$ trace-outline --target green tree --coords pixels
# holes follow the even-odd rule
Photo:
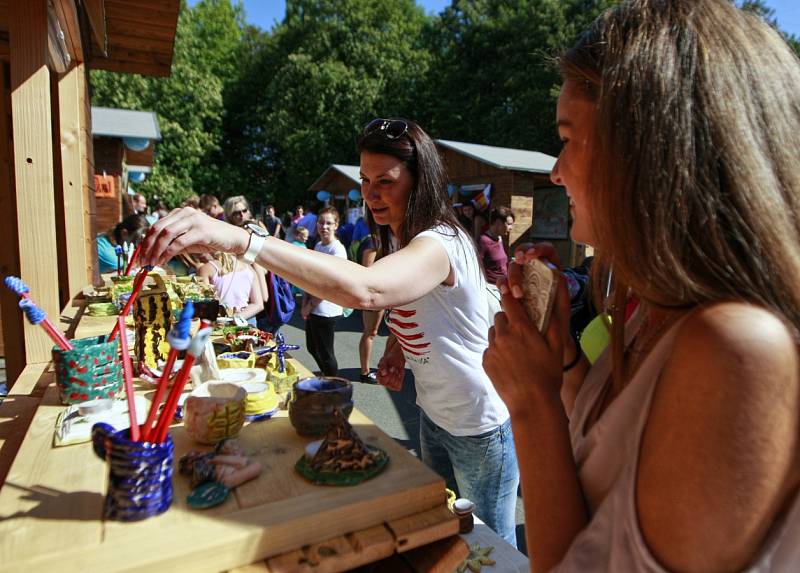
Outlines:
[[[182,4],[178,22],[171,75],[165,79],[92,70],[91,79],[94,105],[156,111],[163,140],[157,144],[153,173],[137,189],[149,196],[162,198],[168,206],[175,206],[192,193],[217,192],[222,186],[222,175],[217,164],[211,160],[222,140],[222,120],[225,114],[224,95],[226,84],[235,81],[238,68],[236,59],[245,15],[240,5],[234,6],[227,0],[204,0],[192,9]]]
[[[573,43],[577,37],[604,8],[617,2],[585,0],[455,0],[433,23],[426,36],[433,56],[432,70],[436,70],[417,102],[420,118],[437,137],[448,139],[557,153],[558,145],[554,127],[555,107],[560,81],[552,58]]]
[[[236,162],[237,183],[246,194],[257,200],[277,201],[280,207],[287,207],[305,195],[305,190],[331,162],[348,163],[356,160],[354,147],[358,132],[368,120],[378,115],[395,115],[408,110],[418,85],[428,72],[429,55],[421,43],[421,33],[427,17],[413,0],[295,0],[287,2],[286,18],[267,37],[252,34],[243,41],[243,70],[240,84],[235,90],[237,104],[227,119],[225,143],[221,154]]]

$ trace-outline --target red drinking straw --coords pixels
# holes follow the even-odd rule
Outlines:
[[[152,434],[152,443],[163,443],[166,437],[169,427],[177,409],[178,401],[188,379],[189,372],[196,358],[201,355],[212,330],[211,328],[203,328],[196,333],[191,342],[189,347],[181,369],[178,374],[168,397],[164,408],[160,416],[156,427]]]
[[[182,311],[179,320],[172,328],[167,336],[171,348],[163,371],[158,383],[156,392],[151,404],[142,432],[142,441],[151,442],[155,430],[151,427],[154,421],[160,405],[166,391],[175,361],[180,351],[187,349],[191,340],[189,332],[191,324],[191,320],[194,315],[194,306],[192,301],[187,301],[186,305]]]
[[[120,314],[123,319],[127,316],[141,289],[151,267],[143,267],[137,275],[134,281],[131,294]],[[108,339],[111,343],[116,337],[119,332],[119,320],[115,325]]]
[[[134,250],[129,261],[124,274],[126,276],[130,275],[131,269],[132,271],[133,266],[137,260],[140,252],[141,247],[144,241],[142,239],[137,245]]]
[[[156,428],[152,426],[162,400],[166,392],[169,382],[174,364],[179,351],[171,348],[162,375],[158,382],[156,391],[153,399],[145,422],[142,428],[142,442],[153,442],[151,434],[155,432]]]
[[[135,398],[133,386],[133,372],[131,359],[127,343],[127,335],[120,336],[120,344],[122,356],[124,379],[130,424],[130,439],[135,442],[139,441],[140,437],[139,427],[135,407]],[[125,329],[124,316],[118,316],[117,327],[122,331]]]

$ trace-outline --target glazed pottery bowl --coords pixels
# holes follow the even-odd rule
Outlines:
[[[186,431],[193,440],[203,444],[215,444],[227,438],[236,437],[244,424],[245,410],[247,391],[241,386],[225,382],[212,381],[201,385],[192,391],[183,406],[184,424]]]
[[[297,433],[303,436],[315,437],[323,435],[329,426],[333,409],[338,408],[347,420],[353,409],[352,395],[353,391],[351,383],[345,379],[332,377],[319,377],[301,380],[293,383],[292,396],[288,406],[290,420]]]

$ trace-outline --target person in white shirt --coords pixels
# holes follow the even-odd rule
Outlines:
[[[375,263],[367,268],[349,260],[289,245],[283,241],[221,223],[189,209],[177,211],[155,225],[143,248],[143,262],[150,265],[181,251],[227,250],[258,262],[314,296],[346,307],[371,310],[386,309],[393,335],[379,364],[378,382],[394,390],[401,389],[407,364],[413,372],[421,414],[420,427],[421,458],[461,495],[476,503],[475,514],[509,542],[515,544],[515,505],[519,476],[509,413],[482,367],[482,356],[488,345],[489,318],[485,281],[471,236],[459,225],[448,195],[445,169],[433,140],[415,123],[400,119],[376,119],[367,124],[359,140],[361,189],[379,255]],[[390,250],[389,233],[398,245]]]
[[[321,372],[327,376],[338,376],[338,364],[334,350],[334,336],[336,324],[343,313],[343,307],[335,303],[321,299],[306,292],[303,297],[303,302],[301,308],[301,316],[306,322],[306,341],[307,349],[315,360]],[[344,245],[337,239],[335,234],[339,223],[339,214],[335,207],[325,207],[318,212],[317,219],[317,233],[320,240],[315,247],[315,251],[347,259],[347,254]]]

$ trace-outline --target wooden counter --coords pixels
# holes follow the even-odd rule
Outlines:
[[[209,510],[192,510],[185,505],[190,483],[177,472],[177,458],[187,451],[205,449],[191,441],[180,424],[171,429],[176,451],[173,504],[165,514],[136,523],[107,522],[100,518],[108,473],[106,463],[95,456],[90,443],[53,448],[55,420],[64,407],[60,404],[50,363],[28,366],[12,388],[9,398],[0,407],[0,479],[7,472],[0,494],[0,553],[3,571],[204,571],[221,571],[257,563],[259,571],[298,571],[305,567],[309,550],[328,557],[324,571],[341,571],[449,536],[457,531],[457,522],[446,509],[443,481],[357,410],[350,421],[365,442],[386,449],[392,459],[383,474],[355,487],[317,487],[304,479],[292,469],[308,441],[296,435],[284,411],[273,419],[246,425],[239,438],[245,450],[263,465],[262,476],[236,489],[224,504]],[[76,338],[110,332],[114,318],[79,317],[72,329]],[[153,387],[139,384],[136,391],[151,395]],[[300,371],[311,373],[295,362]]]

